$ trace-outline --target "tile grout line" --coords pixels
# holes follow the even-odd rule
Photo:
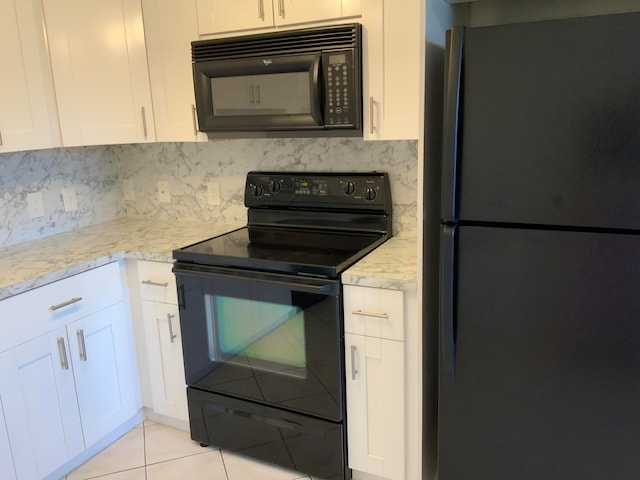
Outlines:
[[[143,419],[142,427],[143,429],[143,444],[144,464],[145,480],[148,480],[147,465],[147,454],[146,449],[147,451],[146,438],[146,426]]]
[[[224,471],[225,469],[225,474],[227,478],[227,480],[230,480],[228,471],[226,465],[226,461],[225,463],[224,456],[222,450],[223,449],[218,449],[223,465]]]

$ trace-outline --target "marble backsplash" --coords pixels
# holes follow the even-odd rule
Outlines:
[[[417,171],[417,141],[365,142],[360,139],[321,138],[317,139],[287,139],[213,140],[206,143],[166,143],[68,148],[0,154],[0,247],[14,244],[126,216],[242,223],[246,221],[246,209],[243,204],[243,191],[246,172],[251,170],[332,171],[387,171],[390,176],[394,208],[394,233],[416,234]],[[43,193],[45,216],[31,220],[27,206],[27,194],[38,191]],[[76,189],[78,210],[65,213],[62,198],[62,188]],[[221,205],[208,205],[207,182],[217,182],[220,187]],[[171,203],[161,203],[158,198],[157,181],[168,181]],[[124,200],[121,180],[129,180],[133,184],[135,200]]]

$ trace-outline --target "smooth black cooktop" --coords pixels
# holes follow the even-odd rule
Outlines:
[[[336,278],[340,273],[386,240],[386,235],[371,233],[335,232],[308,231],[300,229],[276,228],[248,226],[174,251],[174,258],[179,262],[218,267],[232,267],[264,271]]]

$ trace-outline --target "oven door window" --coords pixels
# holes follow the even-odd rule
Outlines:
[[[209,359],[215,362],[225,362],[245,366],[266,372],[274,372],[304,378],[306,374],[305,332],[304,311],[298,306],[208,294],[205,297],[209,347]]]
[[[234,272],[230,275],[206,274],[181,274],[175,268],[180,296],[180,314],[186,381],[189,386],[210,392],[253,401],[338,421],[342,419],[341,394],[344,373],[342,319],[340,306],[339,285],[336,281],[311,280],[294,277]]]

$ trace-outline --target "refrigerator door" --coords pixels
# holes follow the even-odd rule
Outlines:
[[[640,189],[637,182],[640,177],[640,66],[640,14],[625,14],[483,28],[469,28],[464,31],[464,39],[457,155],[457,175],[445,181],[459,185],[458,214],[459,220],[630,229],[640,229]],[[455,75],[448,82],[455,89]],[[449,102],[447,108],[455,108],[455,102]]]
[[[449,314],[441,316],[441,367],[439,391],[439,480],[569,480],[638,479],[640,464],[637,441],[640,436],[640,236],[463,226],[456,229],[454,242],[450,231],[444,230],[443,245],[452,245],[453,257],[443,258],[442,265],[451,265],[452,273],[443,272],[442,300]]]

